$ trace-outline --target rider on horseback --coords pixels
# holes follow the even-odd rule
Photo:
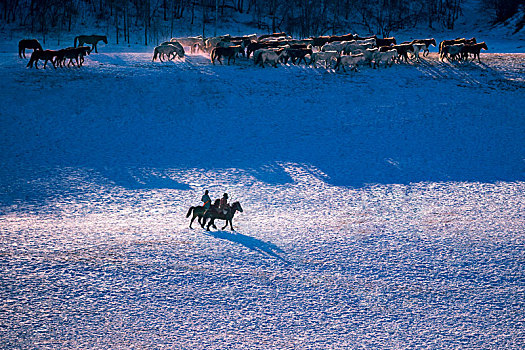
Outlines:
[[[204,205],[203,205],[205,209],[209,209],[211,205],[211,199],[208,194],[209,193],[208,190],[205,190],[205,192],[201,199],[202,202],[204,202]]]
[[[220,200],[219,208],[219,212],[225,215],[229,213],[230,209],[231,209],[228,203],[228,194],[226,193],[225,192],[223,196]]]

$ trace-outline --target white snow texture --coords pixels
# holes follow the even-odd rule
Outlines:
[[[0,53],[0,161],[0,348],[11,349],[437,349],[457,348],[518,349],[524,348],[525,178],[525,54],[482,53],[482,63],[441,63],[433,52],[425,61],[343,74],[299,65],[262,69],[241,58],[235,65],[212,66],[206,56],[188,56],[183,62],[151,62],[151,53],[115,52],[109,44],[87,58],[83,68],[27,69],[15,51]],[[215,200],[226,192],[245,209],[234,216],[234,231],[219,230],[188,229],[187,208],[197,204],[206,188]]]

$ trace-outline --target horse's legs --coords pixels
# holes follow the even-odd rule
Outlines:
[[[205,222],[206,224],[207,218],[204,216],[200,216],[199,218],[199,222],[202,228],[204,228]]]
[[[98,53],[97,46],[96,42],[94,45],[93,43],[94,50],[95,48],[95,53]]]

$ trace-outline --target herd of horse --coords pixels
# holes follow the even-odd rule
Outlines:
[[[32,68],[33,66],[38,70],[38,61],[40,60],[44,62],[43,67],[45,69],[48,62],[51,62],[54,68],[61,67],[65,67],[67,61],[67,66],[71,65],[75,66],[75,61],[77,67],[82,67],[84,61],[84,57],[90,54],[93,50],[98,54],[97,43],[101,41],[107,44],[108,42],[106,36],[98,35],[82,35],[74,38],[74,46],[58,50],[44,50],[42,46],[37,39],[24,39],[19,41],[19,58],[26,58],[25,51],[27,49],[32,49],[33,51],[26,67]],[[91,44],[92,46],[84,46],[84,44]]]
[[[273,33],[259,36],[254,34],[241,36],[224,35],[205,39],[201,36],[173,38],[155,47],[152,61],[159,60],[163,62],[185,57],[185,47],[192,53],[208,53],[212,64],[218,62],[222,65],[223,59],[227,59],[227,64],[234,63],[240,55],[248,59],[252,56],[255,65],[263,67],[267,65],[275,67],[290,62],[295,65],[302,64],[316,66],[322,63],[326,69],[331,68],[346,71],[346,66],[355,71],[360,66],[366,65],[378,69],[383,63],[386,68],[400,62],[420,61],[422,57],[428,56],[430,46],[437,47],[435,38],[419,39],[398,43],[394,37],[380,38],[375,35],[364,37],[354,34],[311,37],[306,39],[295,39],[285,33]],[[75,65],[81,67],[84,61],[84,57],[92,52],[98,53],[97,43],[101,41],[107,44],[107,37],[102,35],[81,35],[74,38],[74,46],[59,50],[44,50],[37,39],[24,39],[19,42],[19,57],[25,57],[25,49],[33,49],[28,66],[38,68],[37,61],[42,60],[45,69],[48,61],[52,63],[54,68]],[[481,63],[480,54],[481,50],[489,50],[485,42],[478,43],[476,39],[457,38],[450,40],[442,40],[439,45],[439,60],[444,61],[467,61],[471,58]],[[91,48],[83,44],[91,44]]]
[[[279,63],[303,64],[316,66],[320,63],[324,63],[325,68],[332,67],[337,70],[349,67],[355,71],[359,65],[368,65],[375,68],[383,64],[387,67],[400,62],[412,60],[419,62],[422,57],[428,56],[430,46],[436,47],[437,43],[434,38],[420,39],[398,43],[394,37],[380,38],[375,35],[364,37],[354,34],[312,37],[305,39],[295,39],[285,33],[274,33],[257,37],[255,34],[240,36],[224,35],[205,39],[201,36],[174,38],[155,48],[154,61],[158,51],[177,44],[193,53],[199,52],[208,53],[212,64],[218,63],[222,64],[223,59],[227,59],[227,64],[235,63],[237,57],[242,56],[248,58],[253,57],[254,64],[263,67],[270,65],[276,68]],[[444,40],[439,45],[439,54],[440,60],[457,61],[466,61],[470,58],[480,61],[480,50],[489,50],[485,42],[477,43],[476,39],[457,38],[452,40]],[[174,59],[177,55],[173,55],[167,59]]]

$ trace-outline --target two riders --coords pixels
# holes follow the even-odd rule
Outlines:
[[[209,191],[205,189],[205,192],[201,199],[202,202],[204,203],[203,206],[207,211],[209,210],[213,210],[220,214],[226,215],[231,212],[231,208],[229,204],[228,203],[228,194],[224,193],[222,198],[216,200],[212,205],[211,200],[211,199],[209,195]]]

